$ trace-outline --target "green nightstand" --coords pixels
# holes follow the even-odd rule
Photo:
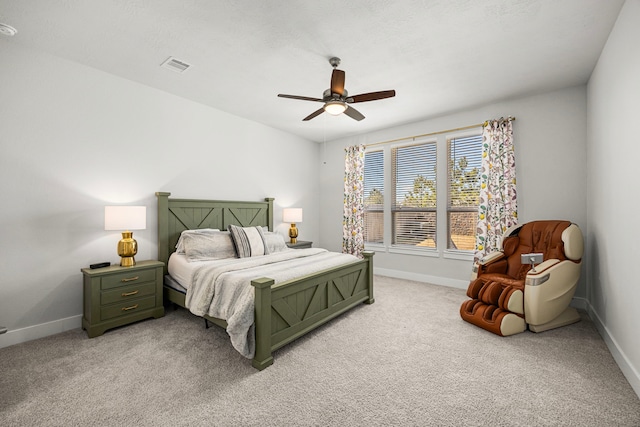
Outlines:
[[[308,241],[302,241],[298,240],[297,243],[294,243],[286,242],[286,244],[289,248],[300,249],[307,248],[311,248],[313,243],[314,242]]]
[[[163,263],[158,261],[139,261],[135,266],[127,267],[121,267],[117,265],[95,269],[83,268],[84,315],[82,321],[82,328],[86,330],[90,338],[102,335],[106,330],[151,317],[158,318],[164,316],[163,295]]]

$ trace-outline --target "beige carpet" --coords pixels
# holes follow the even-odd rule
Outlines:
[[[504,339],[461,321],[457,310],[465,297],[462,290],[375,276],[375,305],[363,305],[275,353],[275,364],[260,373],[232,348],[224,330],[216,327],[204,329],[204,321],[181,309],[168,312],[164,318],[135,323],[90,340],[80,329],[0,350],[0,426],[447,426],[640,426],[640,400],[623,376],[591,321],[585,317],[581,323],[539,334],[527,332]]]

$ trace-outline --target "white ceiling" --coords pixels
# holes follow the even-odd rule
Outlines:
[[[14,37],[1,36],[4,41],[43,51],[222,110],[315,141],[330,140],[429,118],[498,100],[586,83],[625,0],[226,0],[0,0],[0,21],[19,30]],[[328,58],[340,56],[350,95],[395,88],[397,97],[354,105],[367,118],[359,122],[346,117],[324,114],[306,123],[301,120],[322,104],[276,97],[280,93],[321,98],[330,81],[331,69]],[[193,65],[182,74],[159,67],[170,55]]]

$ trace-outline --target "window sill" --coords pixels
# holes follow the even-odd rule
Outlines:
[[[386,252],[387,250],[387,248],[382,244],[365,244],[364,249],[366,251],[382,252]]]
[[[474,257],[474,252],[469,251],[451,250],[445,250],[443,254],[443,258],[449,259],[453,259],[467,261],[473,261]]]
[[[388,249],[388,253],[393,253],[411,255],[418,256],[435,257],[439,257],[439,253],[438,253],[437,249],[433,248],[423,249],[416,249],[407,247],[393,246]]]
[[[364,249],[368,251],[409,255],[418,256],[433,257],[435,258],[440,257],[440,252],[434,248],[422,248],[418,249],[410,247],[395,246],[387,247],[381,244],[367,244]],[[474,257],[474,252],[470,251],[450,250],[445,250],[442,255],[442,258],[466,261],[473,261]]]

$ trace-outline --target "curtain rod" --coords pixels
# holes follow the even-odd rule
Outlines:
[[[365,148],[386,144],[407,140],[414,140],[418,138],[446,133],[454,132],[459,131],[470,129],[478,127],[484,127],[489,122],[485,120],[485,122],[477,124],[456,128],[423,134],[406,137],[390,140],[368,144],[364,144]],[[502,118],[498,120],[507,120],[514,121],[517,119],[514,117],[509,117],[506,119]]]

